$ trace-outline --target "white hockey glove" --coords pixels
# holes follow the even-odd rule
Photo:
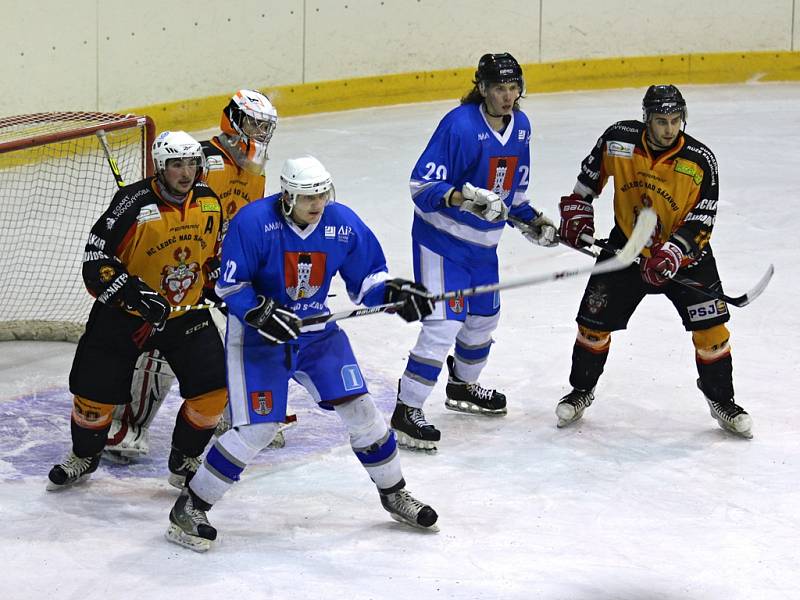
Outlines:
[[[499,195],[493,192],[482,188],[478,188],[467,182],[463,186],[461,192],[464,199],[459,209],[474,214],[480,218],[490,222],[495,222],[506,219],[508,215],[508,208]]]
[[[521,234],[530,242],[541,246],[550,247],[558,245],[557,237],[557,232],[553,222],[547,217],[542,212],[535,219],[527,223],[525,227],[520,227]]]

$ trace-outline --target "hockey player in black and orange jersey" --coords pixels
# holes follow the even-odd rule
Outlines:
[[[574,389],[556,405],[559,428],[578,420],[594,399],[594,391],[608,356],[612,331],[625,329],[633,312],[646,294],[664,294],[672,303],[693,339],[698,375],[697,385],[706,397],[712,415],[722,428],[746,438],[752,437],[750,416],[734,402],[729,331],[724,324],[730,319],[726,303],[670,281],[679,272],[711,289],[722,290],[715,259],[709,242],[716,216],[719,183],[716,159],[709,148],[683,131],[688,113],[682,93],[673,85],[652,85],[643,97],[643,121],[621,121],[608,128],[583,162],[573,194],[560,200],[560,238],[575,248],[588,245],[582,235],[594,236],[593,199],[599,195],[610,177],[614,179],[614,226],[609,239],[610,246],[620,248],[631,233],[638,212],[644,207],[653,207],[659,218],[652,239],[639,261],[625,270],[590,277],[577,316],[578,334],[573,349],[570,383]]]
[[[72,448],[65,460],[50,470],[48,489],[58,490],[80,481],[96,470],[110,427],[115,406],[130,403],[131,380],[136,362],[143,350],[158,349],[178,379],[184,401],[176,419],[169,462],[170,482],[178,487],[196,470],[201,454],[212,435],[227,400],[223,345],[207,311],[171,312],[172,308],[202,302],[204,288],[213,284],[210,274],[217,270],[223,219],[218,198],[204,182],[205,159],[199,143],[183,131],[161,133],[152,145],[156,175],[120,189],[91,230],[84,255],[83,278],[88,291],[96,298],[83,335],[78,343],[70,375],[70,391],[75,395],[71,419]]]
[[[209,171],[206,182],[219,198],[225,221],[229,221],[244,205],[265,195],[267,150],[277,124],[277,111],[266,96],[257,91],[244,89],[236,92],[222,112],[219,135],[201,143]],[[114,462],[127,463],[149,453],[149,427],[175,381],[157,349],[142,355],[137,363],[131,390],[132,403],[116,410],[103,456]],[[211,314],[224,339],[225,317],[216,309],[211,309]],[[272,447],[284,445],[283,432],[279,432]],[[218,433],[222,433],[230,420],[223,417]]]

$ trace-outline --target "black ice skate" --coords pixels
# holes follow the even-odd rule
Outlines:
[[[437,451],[436,443],[441,439],[441,432],[426,420],[424,413],[421,409],[408,406],[404,404],[398,399],[391,421],[391,426],[396,431],[398,445],[405,448],[433,453]]]
[[[741,407],[735,403],[732,399],[726,402],[721,402],[712,400],[707,396],[703,390],[699,377],[697,380],[697,386],[704,395],[709,407],[711,416],[716,420],[721,428],[734,434],[747,439],[752,439],[752,420],[749,414]]]
[[[209,522],[205,510],[196,507],[188,489],[184,489],[178,498],[169,515],[170,524],[165,536],[168,541],[181,545],[197,552],[204,552],[210,549],[211,543],[217,536],[217,531]]]
[[[570,393],[561,398],[556,408],[556,414],[558,418],[557,428],[562,428],[578,420],[582,417],[584,410],[591,405],[594,399],[593,390],[585,391],[577,389],[573,389]]]
[[[170,473],[168,481],[174,487],[182,490],[194,475],[202,462],[201,457],[194,457],[188,456],[173,447],[168,458],[168,466]]]
[[[49,480],[46,489],[50,491],[56,491],[61,490],[86,480],[95,472],[99,464],[100,454],[84,458],[77,457],[71,450],[66,459],[60,464],[53,466],[48,475]]]
[[[496,391],[484,388],[478,383],[468,383],[458,378],[455,374],[454,357],[448,356],[446,360],[449,374],[446,389],[446,408],[456,411],[472,414],[479,414],[495,416],[501,416],[507,414],[506,401],[505,395]]]
[[[396,492],[388,494],[380,493],[381,502],[383,506],[390,514],[394,520],[422,529],[430,531],[438,531],[439,529],[435,524],[438,518],[437,513],[430,506],[423,503],[414,498],[404,487]]]

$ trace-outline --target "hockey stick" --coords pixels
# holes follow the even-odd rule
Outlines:
[[[655,211],[645,210],[640,214],[633,232],[624,247],[611,259],[595,265],[552,272],[500,283],[482,285],[428,296],[434,302],[448,300],[459,297],[467,297],[496,291],[513,289],[545,282],[566,279],[589,272],[594,273],[605,273],[625,268],[633,262],[649,240],[656,223]],[[390,312],[399,308],[405,303],[401,301],[346,311],[315,315],[301,319],[301,327],[336,321],[384,312]]]
[[[96,134],[100,142],[108,163],[118,187],[121,188],[125,186],[124,180],[122,178],[116,159],[112,156],[110,148],[108,144],[105,131],[101,129],[96,132]]]
[[[686,277],[676,276],[671,278],[675,283],[694,290],[711,298],[720,300],[737,307],[744,307],[757,298],[764,290],[774,274],[774,265],[770,264],[766,272],[752,289],[741,295],[733,297],[716,290],[709,288],[698,282]],[[613,253],[617,251],[604,240],[597,240],[591,236],[584,234],[580,237],[584,242],[595,246],[606,253]],[[575,248],[559,238],[559,242],[572,249],[597,259],[599,254],[585,247]],[[508,220],[513,223],[521,230],[530,230],[530,223],[509,214]],[[639,263],[641,257],[637,257],[632,262]]]

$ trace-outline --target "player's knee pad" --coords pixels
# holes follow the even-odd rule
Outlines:
[[[104,429],[110,425],[115,405],[99,403],[75,394],[73,401],[72,419],[79,427],[96,430]]]
[[[198,429],[211,429],[215,428],[227,402],[227,392],[226,388],[220,388],[192,398],[185,400],[181,410],[184,417],[189,424]]]
[[[411,351],[412,356],[416,356],[424,359],[428,359],[443,363],[446,356],[452,346],[459,331],[462,327],[462,322],[454,320],[436,320],[434,321],[424,321],[416,344]]]
[[[579,324],[576,339],[576,343],[590,352],[598,354],[601,353],[607,353],[610,347],[611,332],[591,329]]]
[[[357,451],[368,448],[384,439],[389,429],[384,417],[378,410],[369,394],[364,394],[348,402],[334,406],[336,412],[349,431],[352,448]]]
[[[466,345],[471,346],[482,344],[491,341],[491,334],[498,327],[500,314],[498,313],[489,316],[468,314],[464,323],[457,335],[457,341]]]
[[[727,328],[724,324],[719,324],[708,329],[692,331],[692,340],[695,348],[697,360],[704,363],[710,363],[715,362],[725,357],[730,354],[730,346],[729,342],[730,334]]]
[[[245,465],[262,450],[270,444],[280,428],[280,424],[276,422],[263,422],[252,424],[242,425],[231,429],[221,436],[214,445],[222,448],[233,458]]]

